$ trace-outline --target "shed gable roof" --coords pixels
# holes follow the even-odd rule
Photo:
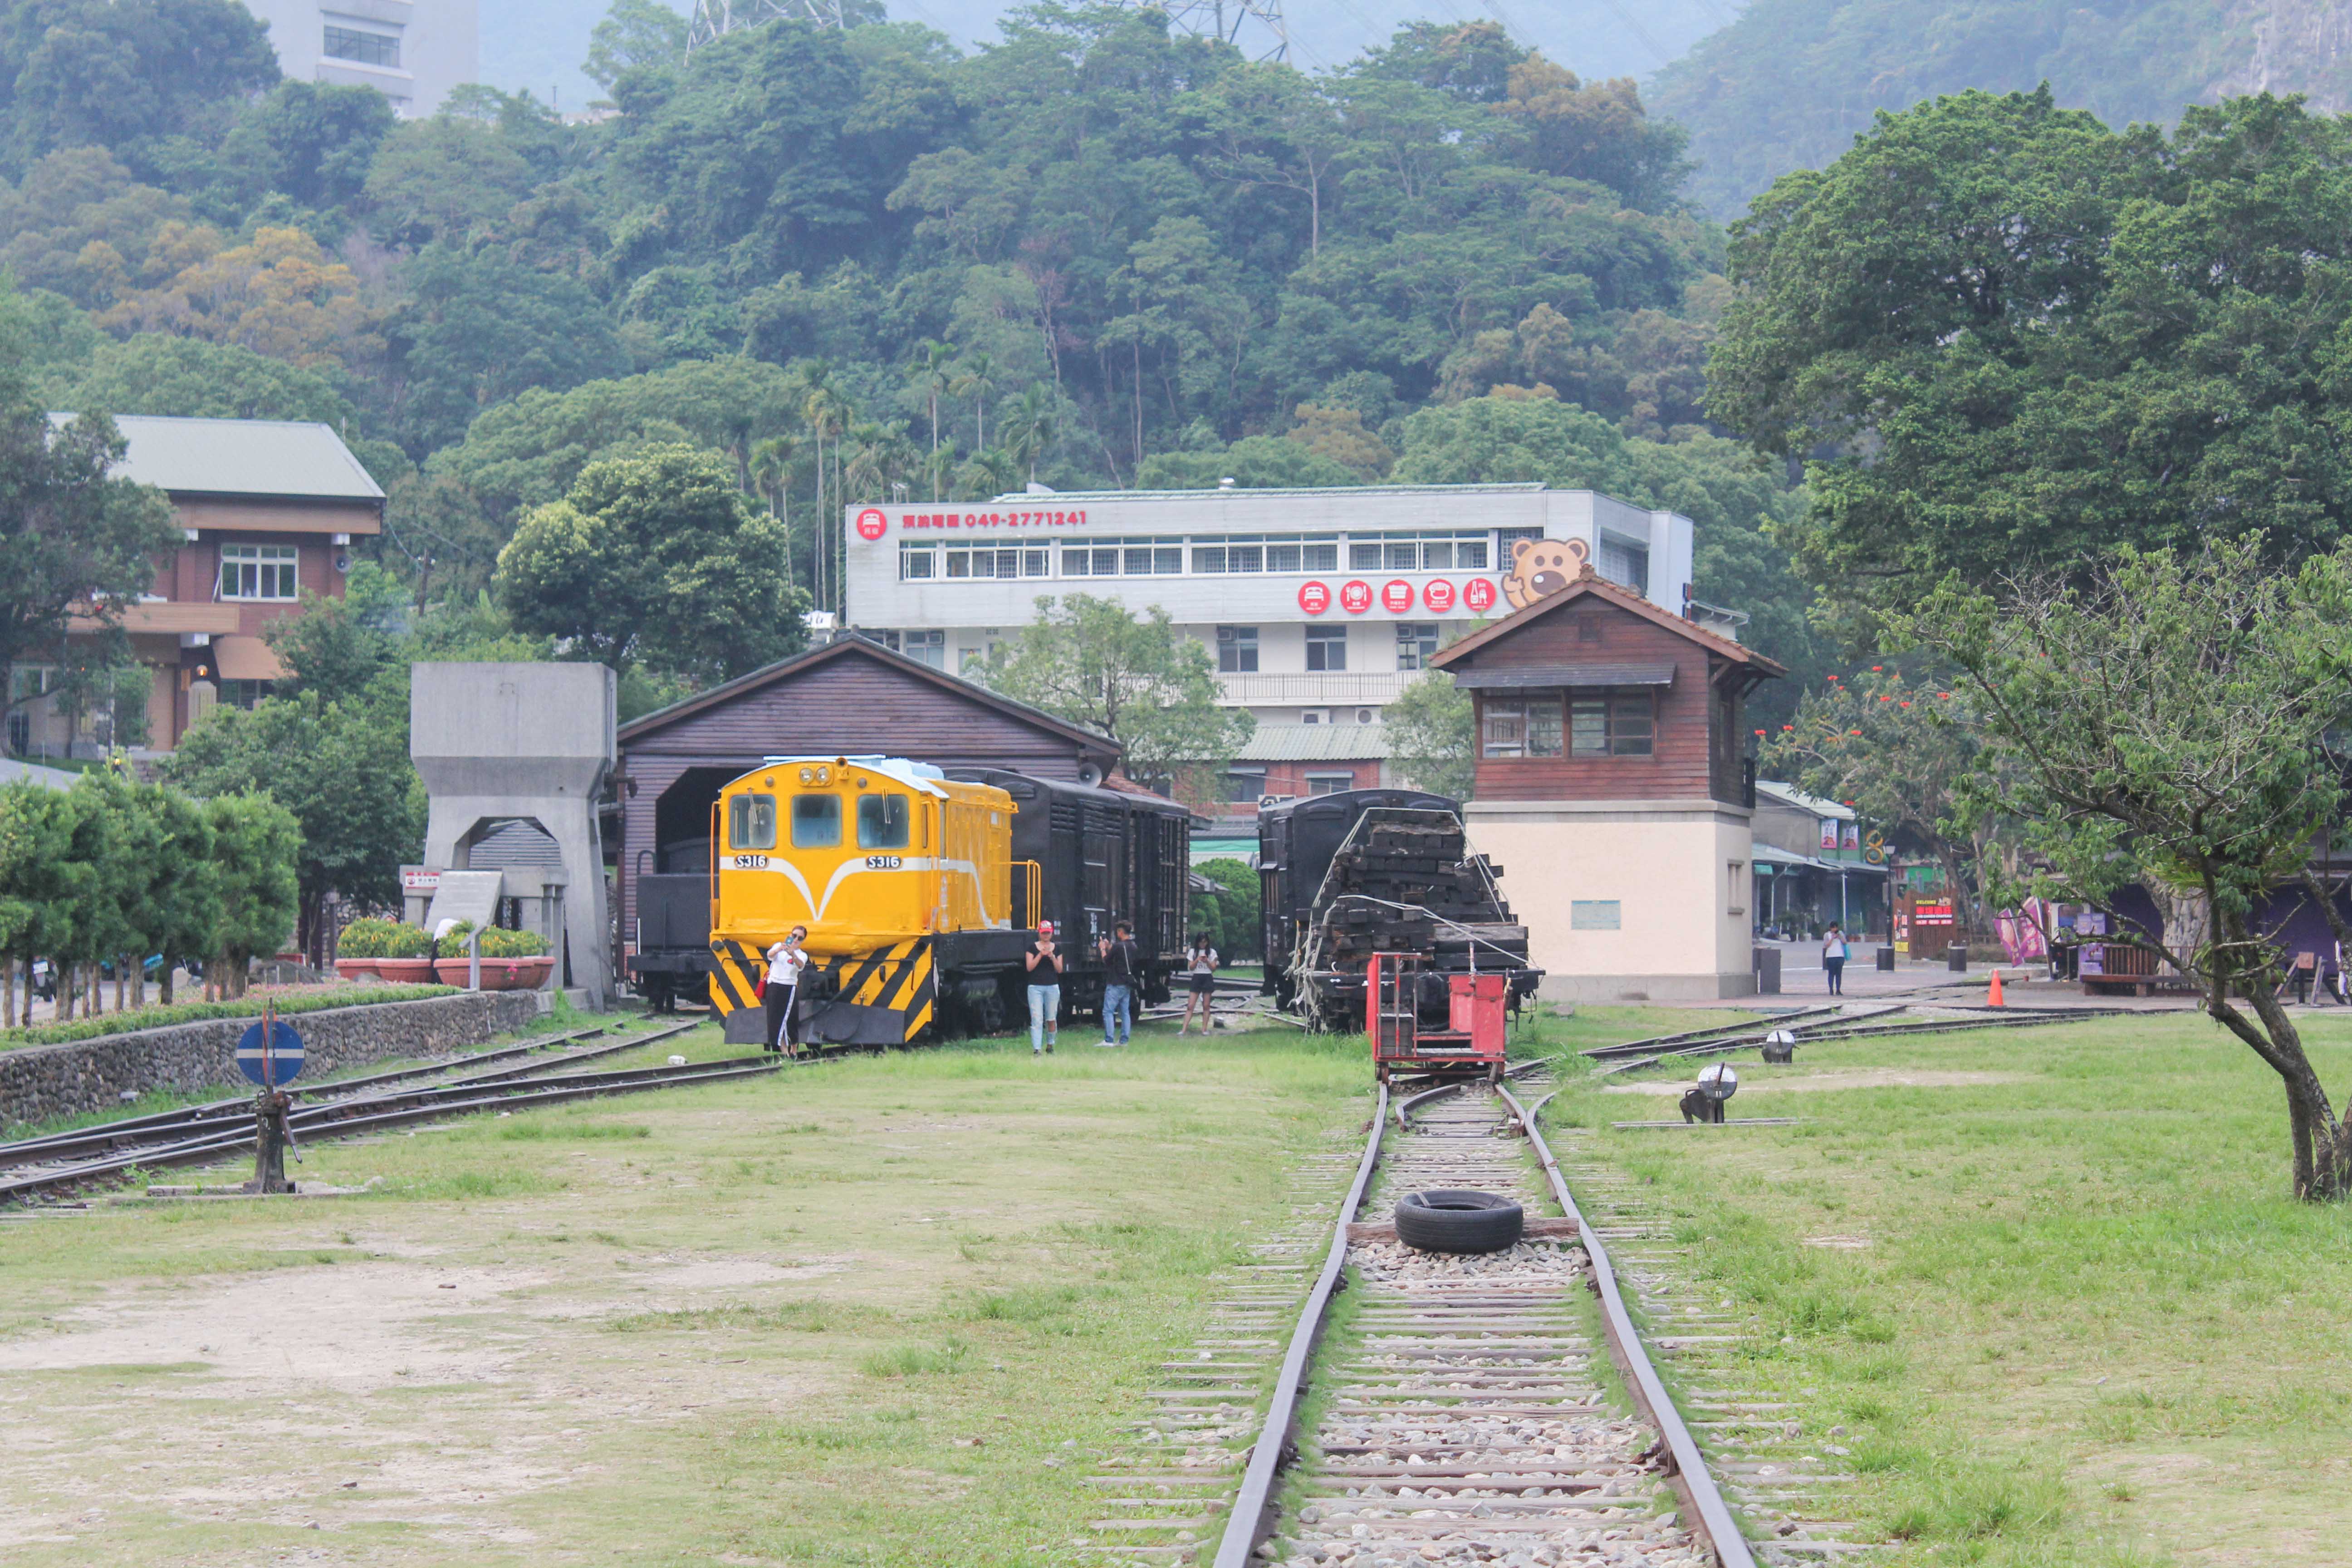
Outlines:
[[[631,721],[618,730],[616,739],[623,745],[639,742],[675,723],[845,659],[865,658],[904,677],[932,686],[1051,735],[1080,750],[1115,760],[1120,748],[1108,737],[908,658],[862,636],[851,634],[751,672]]]
[[[1749,671],[1759,679],[1785,675],[1785,668],[1759,652],[1659,607],[1643,596],[1601,577],[1588,562],[1581,575],[1561,591],[1551,594],[1438,652],[1430,662],[1433,668],[1446,668],[1571,605],[1591,598],[1636,616],[1699,646],[1710,654]]]

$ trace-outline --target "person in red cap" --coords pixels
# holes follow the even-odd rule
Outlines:
[[[1035,942],[1024,958],[1028,973],[1027,994],[1034,1056],[1052,1053],[1055,1042],[1064,958],[1057,949],[1052,922],[1040,922]]]

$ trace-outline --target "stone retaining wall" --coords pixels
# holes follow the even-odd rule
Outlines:
[[[251,1087],[236,1069],[233,1055],[237,1039],[257,1019],[244,1017],[194,1022],[78,1041],[0,1051],[0,1128],[119,1107],[123,1091],[237,1092]],[[472,993],[302,1013],[286,1018],[305,1042],[304,1080],[351,1067],[393,1058],[439,1055],[530,1026],[539,1015],[535,993],[509,991]]]

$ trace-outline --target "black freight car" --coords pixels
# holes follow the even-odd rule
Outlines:
[[[1062,984],[1065,1013],[1099,1016],[1104,972],[1095,946],[1120,919],[1130,921],[1141,963],[1139,1002],[1157,1005],[1170,998],[1169,978],[1181,963],[1187,931],[1191,820],[1190,809],[1161,797],[1045,780],[1003,770],[950,768],[946,777],[1003,788],[1014,800],[1013,922],[1018,928],[1051,920],[1069,957]],[[1020,977],[1007,977],[1009,1016],[1024,1016]],[[1034,882],[1024,863],[1036,867]]]
[[[674,1012],[679,999],[697,1005],[707,1005],[711,968],[710,932],[711,879],[707,868],[688,873],[641,874],[636,880],[636,910],[632,946],[625,968],[635,988],[655,1012]]]
[[[1364,960],[1373,950],[1422,953],[1431,998],[1443,1006],[1444,974],[1471,969],[1516,971],[1510,996],[1514,1007],[1532,994],[1541,973],[1528,965],[1526,930],[1516,924],[1495,883],[1499,870],[1467,850],[1458,802],[1449,797],[1405,789],[1370,789],[1307,797],[1263,809],[1259,820],[1259,853],[1265,950],[1263,991],[1285,1009],[1302,1008],[1324,1027],[1361,1028]]]

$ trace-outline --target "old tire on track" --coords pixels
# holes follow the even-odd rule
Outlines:
[[[1504,1250],[1520,1240],[1525,1216],[1520,1203],[1497,1194],[1467,1189],[1432,1189],[1408,1194],[1397,1204],[1394,1217],[1399,1240],[1421,1251],[1456,1254],[1480,1254]]]

